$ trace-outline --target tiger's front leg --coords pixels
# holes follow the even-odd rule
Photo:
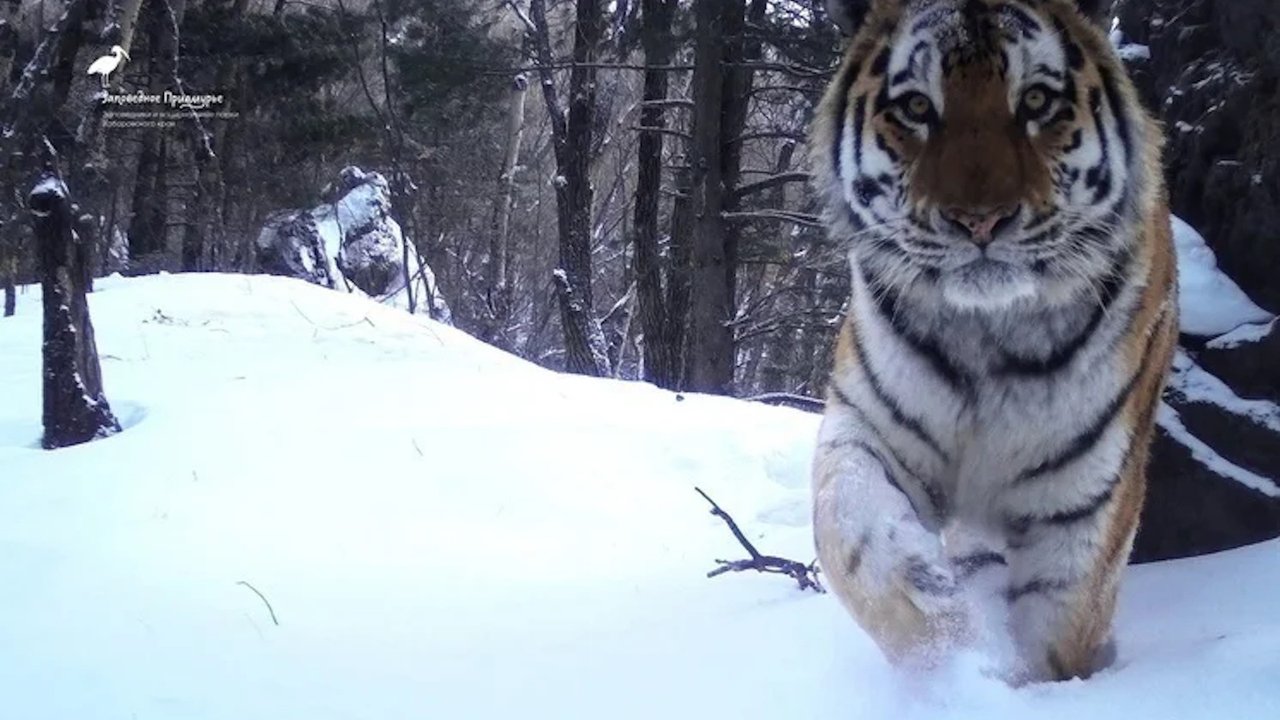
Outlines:
[[[1123,471],[1115,482],[1074,507],[1060,512],[1016,517],[1008,528],[1010,581],[1006,594],[1014,638],[1023,666],[1016,679],[1034,681],[1085,678],[1111,664],[1116,652],[1111,630],[1120,582],[1137,527],[1145,485],[1140,466]]]
[[[936,526],[936,518],[922,518],[914,507],[926,501],[927,492],[907,477],[900,477],[887,459],[888,453],[851,406],[831,401],[824,419],[813,468],[814,528],[818,557],[831,589],[893,662],[928,662],[942,650],[962,640],[969,626],[956,578],[936,532],[925,525]]]

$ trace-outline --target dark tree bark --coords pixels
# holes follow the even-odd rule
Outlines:
[[[764,0],[751,0],[749,10],[744,0],[699,0],[695,5],[696,29],[693,87],[694,112],[692,166],[693,180],[691,201],[697,214],[691,247],[691,307],[686,356],[686,388],[695,391],[730,395],[734,389],[735,345],[731,322],[734,317],[739,230],[724,217],[739,206],[735,191],[740,181],[742,137],[751,93],[753,71],[746,62],[759,56],[760,41],[747,41],[748,25],[760,26],[767,4]]]
[[[674,389],[679,386],[681,370],[681,342],[684,333],[683,318],[676,318],[667,291],[673,281],[659,254],[659,218],[664,135],[660,130],[666,128],[666,109],[660,102],[666,100],[668,89],[668,71],[659,67],[670,64],[673,53],[671,33],[673,17],[677,4],[675,0],[642,0],[643,22],[641,39],[645,54],[644,101],[640,116],[640,127],[656,129],[640,132],[637,155],[638,170],[633,219],[638,311],[644,338],[643,378],[661,387]]]
[[[101,371],[83,283],[85,270],[81,263],[87,254],[80,250],[65,186],[55,175],[49,173],[42,177],[30,194],[28,201],[38,247],[43,297],[43,448],[53,449],[82,443],[118,432],[120,428],[103,393]]]
[[[3,317],[13,316],[16,311],[16,292],[14,274],[12,267],[7,267],[4,272],[3,285],[4,298],[3,305]],[[5,261],[11,265],[13,261]]]
[[[130,257],[135,258],[151,254],[163,253],[167,248],[168,203],[169,195],[168,160],[170,145],[161,129],[152,127],[142,129],[140,144],[142,148],[139,158],[133,205],[133,218],[129,234]],[[177,76],[178,26],[174,19],[179,21],[185,9],[185,0],[159,0],[145,4],[146,18],[150,41],[149,92],[159,94],[171,86]]]
[[[565,342],[566,369],[571,372],[600,376],[609,376],[607,345],[593,308],[591,243],[593,190],[590,178],[596,96],[596,62],[603,29],[602,14],[599,0],[577,0],[574,30],[573,65],[570,73],[568,110],[562,110],[555,87],[550,39],[544,0],[531,0],[530,9],[537,49],[540,80],[551,123],[558,176],[555,180],[559,243],[559,265],[555,278]]]

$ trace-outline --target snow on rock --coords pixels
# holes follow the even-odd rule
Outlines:
[[[738,558],[743,551],[692,489],[698,485],[734,516],[759,549],[808,561],[814,555],[808,519],[808,470],[817,416],[723,398],[668,393],[646,385],[555,374],[504,354],[449,327],[362,299],[282,277],[201,274],[104,279],[90,298],[107,382],[127,430],[109,439],[56,452],[39,451],[39,292],[22,293],[17,316],[0,321],[0,575],[10,579],[0,600],[2,716],[32,720],[80,718],[204,718],[208,720],[488,718],[803,718],[1131,720],[1135,718],[1269,720],[1280,716],[1279,542],[1131,569],[1120,601],[1117,664],[1088,681],[1010,688],[984,674],[985,658],[968,654],[929,674],[894,671],[833,597],[800,592],[787,579],[749,574],[705,578],[716,557]],[[334,377],[344,377],[345,393],[329,392]]]
[[[259,264],[265,272],[303,279],[321,286],[365,294],[387,304],[407,309],[405,241],[400,227],[391,214],[391,193],[386,179],[377,172],[366,173],[357,167],[349,166],[341,171],[336,182],[325,190],[326,203],[312,209],[282,211],[269,216],[257,239]],[[409,286],[417,305],[436,319],[448,322],[450,313],[430,268],[423,264],[411,248],[407,255]]]
[[[1258,306],[1227,276],[1218,268],[1216,258],[1202,236],[1193,228],[1178,217],[1172,216],[1174,239],[1178,256],[1178,271],[1181,330],[1185,334],[1211,337],[1226,333],[1246,324],[1269,322],[1274,316]]]
[[[1242,325],[1232,331],[1213,339],[1206,343],[1206,347],[1217,350],[1224,350],[1233,349],[1241,346],[1262,341],[1277,330],[1277,319],[1270,322]]]

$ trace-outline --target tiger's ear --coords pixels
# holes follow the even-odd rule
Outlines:
[[[1109,22],[1113,6],[1113,0],[1077,0],[1076,4],[1081,14],[1088,19],[1100,25],[1107,26]]]
[[[827,13],[840,29],[845,36],[854,36],[860,28],[871,7],[873,0],[826,0]]]

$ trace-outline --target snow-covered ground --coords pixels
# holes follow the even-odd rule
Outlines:
[[[808,464],[817,417],[728,399],[675,395],[643,385],[560,375],[525,364],[447,327],[353,296],[279,278],[202,275],[103,280],[91,299],[108,395],[127,430],[110,439],[54,452],[40,451],[38,295],[22,294],[16,318],[0,319],[0,715],[17,720],[149,719],[644,718],[1118,718],[1280,718],[1280,542],[1210,556],[1134,568],[1128,577],[1118,622],[1119,662],[1094,680],[1012,689],[982,674],[983,659],[968,656],[923,678],[894,671],[832,597],[803,593],[779,575],[703,576],[717,558],[741,558],[742,551],[692,488],[699,485],[733,515],[762,550],[809,560]]]

